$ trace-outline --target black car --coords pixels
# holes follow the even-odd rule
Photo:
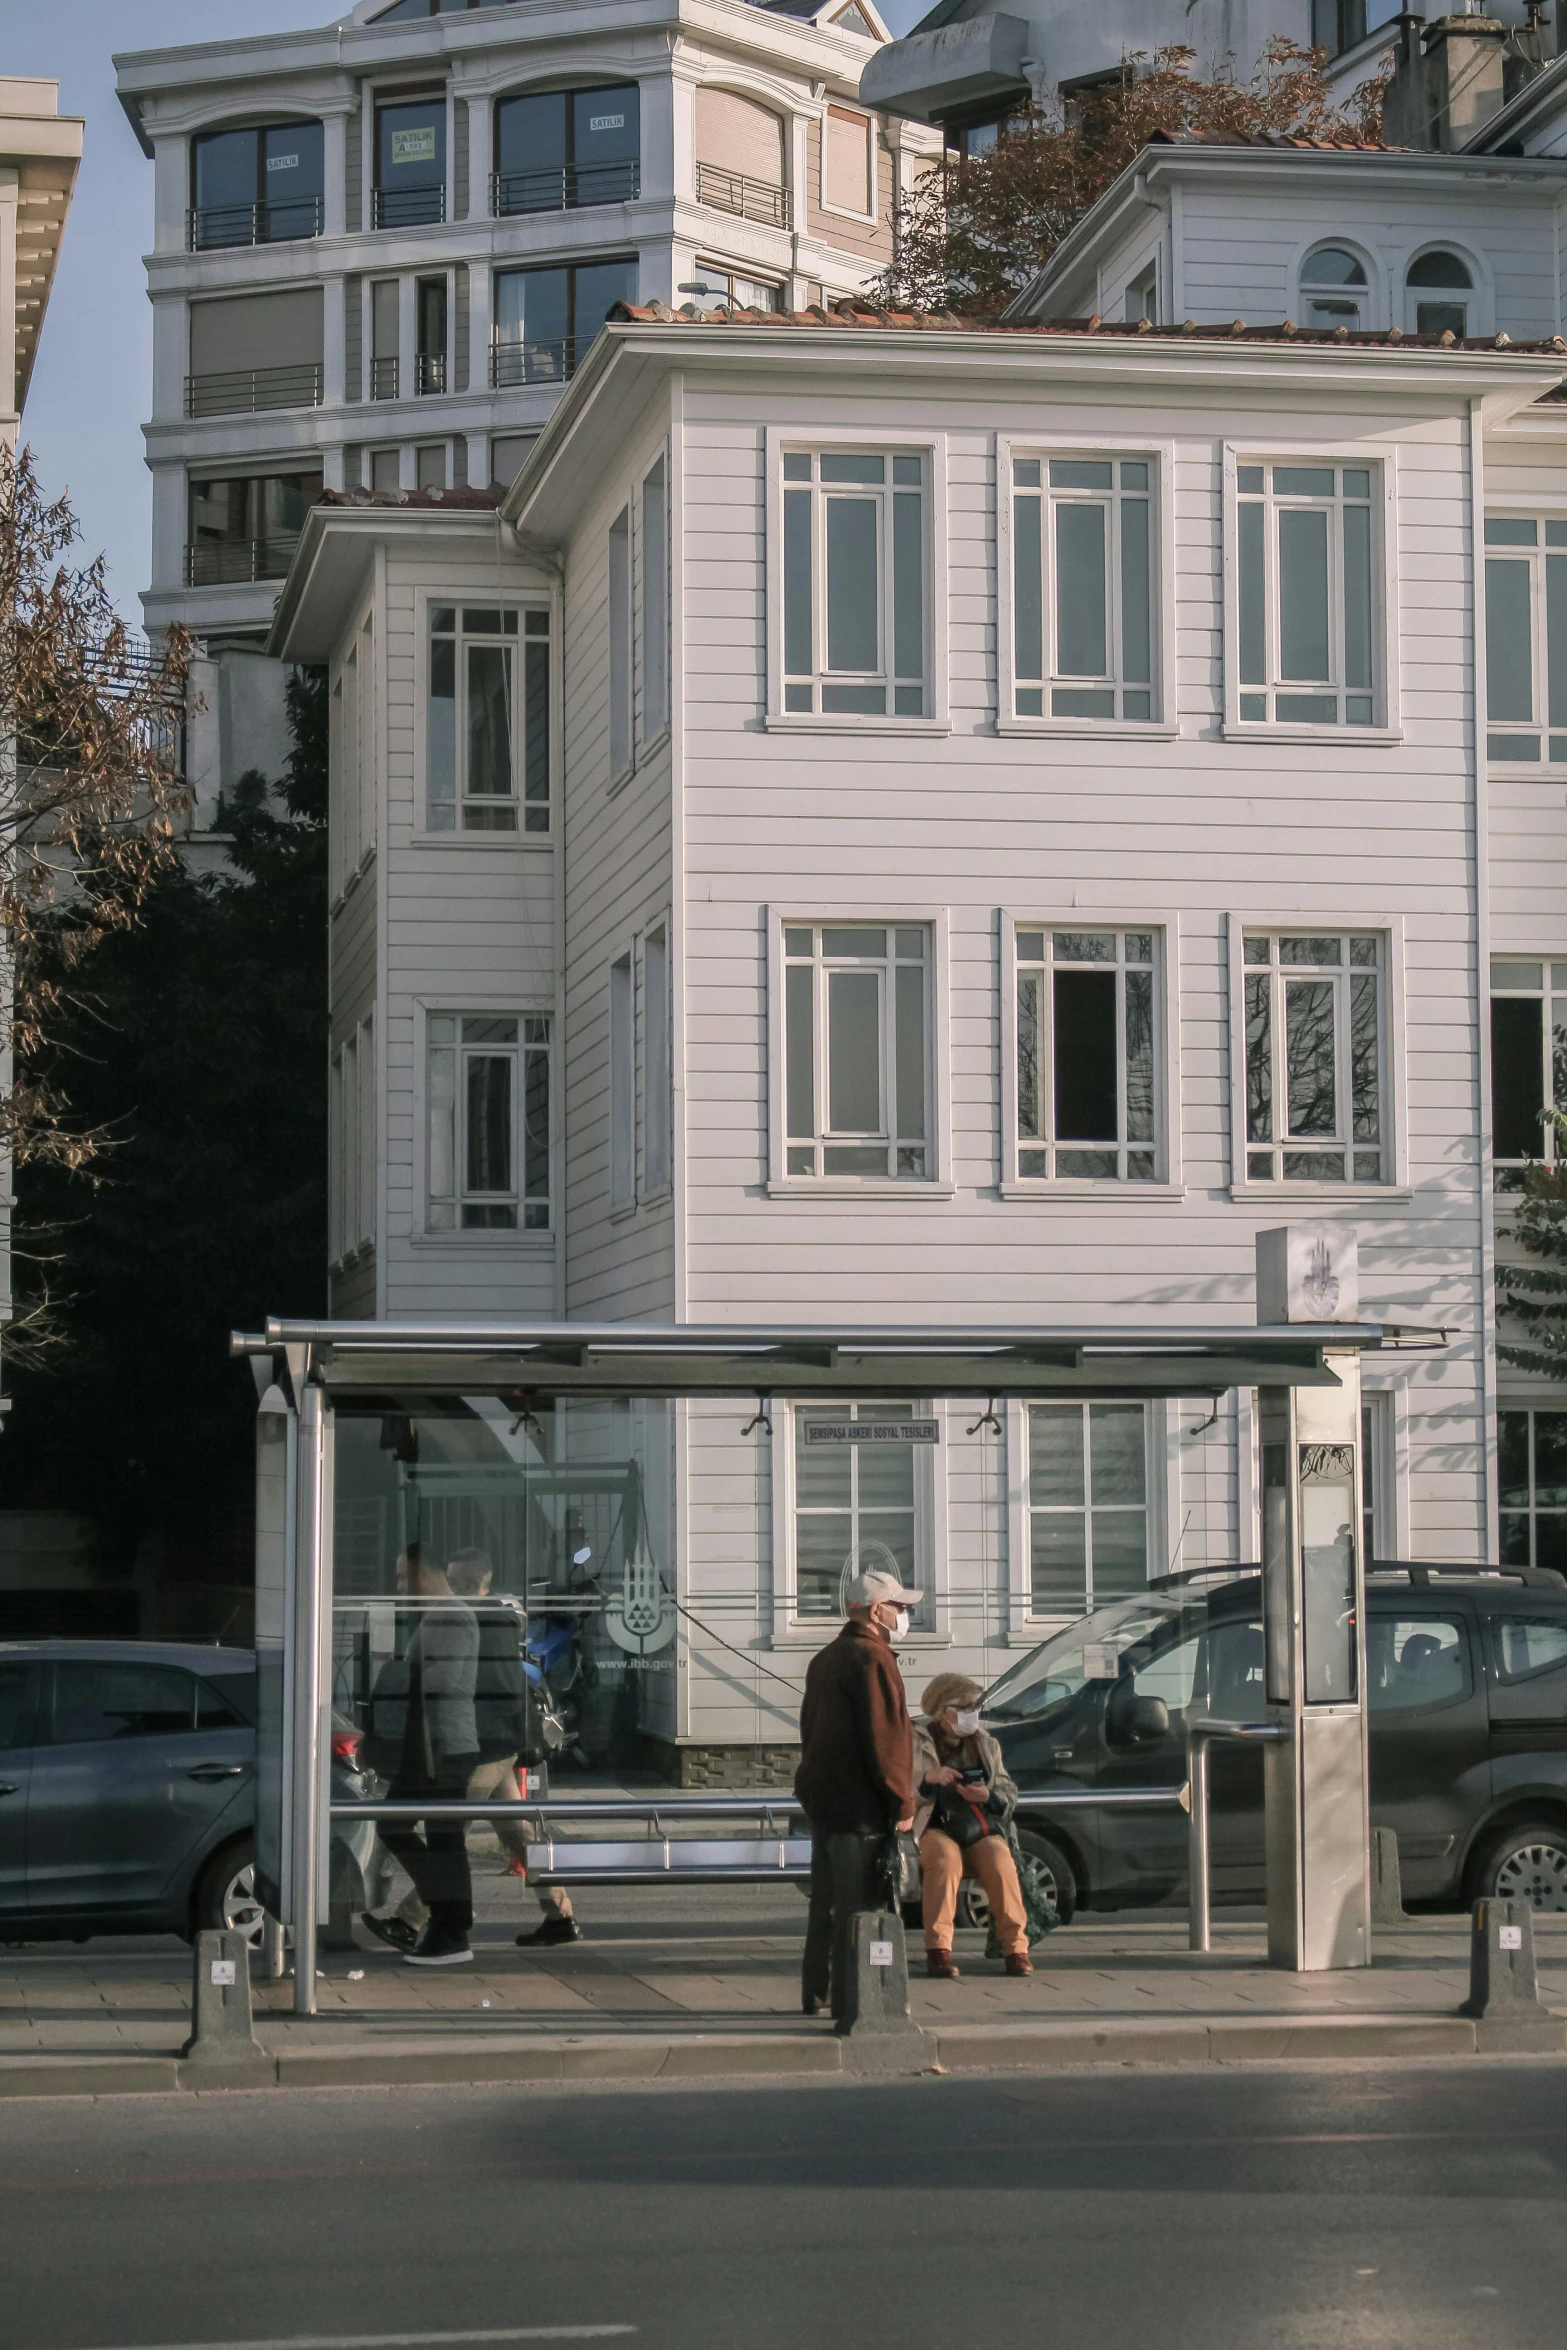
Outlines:
[[[252,1650],[127,1642],[0,1643],[0,1941],[70,1938],[106,1933],[179,1932],[228,1925],[259,1938],[261,1916],[254,1889],[256,1659]],[[335,1828],[331,1851],[332,1908],[345,1919],[370,1896],[375,1837],[370,1823]],[[333,1791],[353,1797],[366,1792],[357,1768],[359,1733],[343,1724],[333,1734]]]
[[[1366,1581],[1371,1823],[1397,1831],[1404,1898],[1411,1907],[1456,1908],[1487,1894],[1528,1898],[1538,1910],[1567,1911],[1567,1580],[1550,1570],[1484,1570],[1403,1564],[1373,1567]],[[1179,1787],[1187,1776],[1187,1719],[1255,1721],[1265,1718],[1260,1572],[1241,1568],[1219,1576],[1181,1576],[1099,1609],[1033,1650],[987,1691],[983,1714],[1020,1789]],[[1020,1840],[1054,1875],[1061,1914],[1186,1901],[1188,1820],[1182,1809],[1076,1808],[1020,1821]],[[1214,1902],[1259,1903],[1265,1896],[1262,1750],[1219,1741],[1210,1749],[1211,1865]]]

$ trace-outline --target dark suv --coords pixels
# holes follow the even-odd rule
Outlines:
[[[1397,1831],[1404,1898],[1414,1907],[1458,1907],[1488,1893],[1528,1898],[1538,1910],[1567,1911],[1567,1581],[1555,1572],[1376,1565],[1366,1580],[1371,1820]],[[1036,1648],[989,1689],[983,1711],[1020,1789],[1178,1787],[1187,1775],[1187,1719],[1254,1721],[1265,1718],[1260,1572],[1241,1568],[1223,1576],[1181,1576],[1100,1609]],[[1075,1808],[1020,1823],[1020,1839],[1055,1875],[1061,1913],[1185,1901],[1187,1817],[1180,1809]],[[1211,1863],[1214,1900],[1254,1903],[1264,1898],[1263,1752],[1220,1740],[1211,1749]]]
[[[0,1643],[0,1942],[234,1925],[257,1940],[262,1922],[254,1890],[256,1658],[251,1650],[125,1642]],[[331,1846],[332,1909],[345,1920],[370,1897],[375,1842],[373,1824],[337,1824]],[[346,1726],[333,1729],[333,1793],[358,1797],[366,1790],[357,1770],[359,1734]]]

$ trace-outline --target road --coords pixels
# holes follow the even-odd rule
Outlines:
[[[1105,2073],[697,2088],[302,2092],[30,2102],[0,2106],[0,2338],[8,2350],[145,2350],[149,2345],[348,2344],[398,2350],[423,2338],[623,2340],[630,2350],[812,2350],[854,2343],[1008,2350],[1155,2344],[1167,2350],[1560,2350],[1567,2304],[1567,2059],[1463,2064]]]

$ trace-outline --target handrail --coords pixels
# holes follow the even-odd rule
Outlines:
[[[185,413],[190,419],[232,413],[251,413],[273,408],[319,406],[322,401],[323,367],[318,361],[257,368],[206,372],[185,377]]]
[[[1189,1948],[1206,1954],[1211,1948],[1211,1911],[1209,1873],[1209,1785],[1208,1746],[1217,1739],[1260,1744],[1283,1743],[1291,1737],[1287,1723],[1236,1723],[1198,1720],[1187,1723],[1190,1812],[1188,1835],[1189,1875]]]
[[[804,1807],[790,1791],[748,1795],[675,1795],[659,1797],[579,1797],[483,1801],[460,1798],[333,1799],[329,1807],[331,1819],[385,1821],[397,1824],[444,1819],[522,1819],[541,1826],[545,1820],[662,1819],[720,1819],[804,1815]],[[1188,1798],[1185,1786],[1148,1789],[1068,1789],[1020,1793],[1016,1809],[1020,1813],[1076,1808],[1182,1807]]]

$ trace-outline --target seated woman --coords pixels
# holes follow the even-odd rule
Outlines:
[[[960,1975],[951,1953],[958,1887],[965,1873],[976,1877],[988,1898],[1008,1976],[1031,1976],[1026,1919],[1018,1877],[1003,1829],[1017,1796],[996,1741],[979,1727],[979,1685],[960,1673],[938,1674],[920,1700],[924,1719],[915,1725],[914,1771],[917,1805],[914,1828],[921,1859],[923,1920],[928,1975],[955,1980]]]

